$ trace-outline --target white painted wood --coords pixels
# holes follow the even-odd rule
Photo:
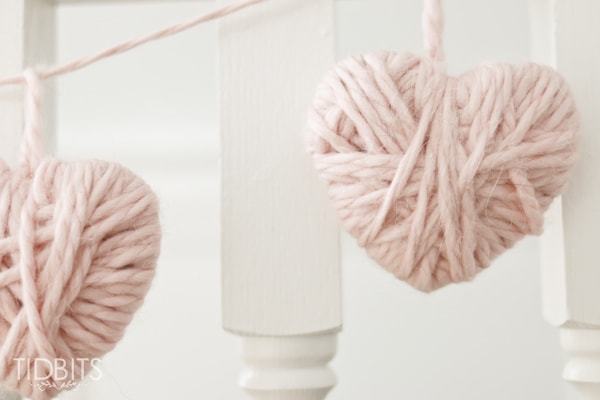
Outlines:
[[[318,181],[304,147],[303,135],[306,114],[317,83],[333,62],[333,0],[281,0],[256,6],[221,23],[219,43],[221,79],[222,197],[223,318],[226,329],[246,334],[265,335],[288,335],[309,334],[337,329],[341,325],[338,231],[335,217],[326,199],[323,185]]]
[[[9,75],[21,70],[26,66],[40,63],[47,64],[53,61],[54,53],[54,33],[55,25],[53,4],[45,0],[26,0],[22,1],[8,1],[0,2],[0,47],[1,51],[0,64],[0,74]],[[17,157],[23,123],[22,87],[0,87],[0,140],[2,144],[0,148],[0,157],[9,162],[14,162]],[[47,119],[45,132],[48,137],[52,136],[53,117],[52,84],[45,91],[47,95],[44,107],[44,113]]]
[[[242,356],[244,363],[244,368],[240,377],[240,386],[253,398],[259,400],[285,399],[306,400],[317,400],[324,399],[330,390],[335,386],[336,380],[335,374],[326,364],[335,356],[336,344],[336,333],[324,333],[315,335],[268,337],[246,337],[242,339]]]
[[[54,57],[55,22],[53,5],[49,2],[44,0],[23,0],[21,1],[0,1],[0,75],[9,75],[21,70],[25,67],[39,63],[51,63]],[[10,163],[14,163],[17,158],[23,126],[23,110],[22,87],[0,87],[0,157]],[[46,122],[45,129],[45,134],[51,137],[53,124],[52,84],[46,90],[44,110]],[[0,400],[15,400],[21,398],[16,394],[0,390]]]
[[[256,399],[323,399],[335,382],[333,373],[325,366],[335,352],[335,333],[341,328],[340,269],[337,222],[305,151],[303,134],[307,110],[318,82],[334,61],[333,0],[278,0],[259,5],[221,22],[219,30],[220,82],[220,106],[222,141],[222,224],[223,327],[243,337],[246,366],[239,383]],[[265,362],[269,365],[268,371],[263,368]]]
[[[600,155],[600,115],[597,110],[600,106],[600,28],[596,20],[600,12],[600,3],[595,0],[531,0],[532,22],[532,52],[536,60],[554,65],[568,80],[578,105],[582,121],[582,134],[580,146],[580,159],[565,195],[553,205],[548,214],[546,232],[542,239],[542,278],[544,315],[547,320],[561,329],[561,344],[567,356],[563,377],[575,387],[581,399],[600,399],[600,269],[597,263],[598,238],[600,238]]]
[[[542,300],[544,317],[553,325],[559,326],[566,320],[565,282],[565,266],[562,209],[562,198],[557,198],[546,213],[544,233],[541,237],[541,256]],[[533,62],[556,66],[555,19],[554,0],[530,0],[531,42],[531,57]]]
[[[600,399],[600,329],[596,326],[576,326],[570,327],[566,326],[561,329],[561,345],[567,357],[567,361],[563,373],[563,377],[573,385],[577,391],[580,399],[589,400],[595,400]]]

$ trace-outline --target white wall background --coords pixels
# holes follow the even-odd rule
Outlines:
[[[144,306],[121,345],[104,360],[105,377],[99,382],[90,382],[62,398],[75,400],[244,399],[234,385],[240,364],[236,339],[220,329],[219,212],[216,47],[216,25],[208,25],[58,80],[58,153],[64,157],[90,157],[119,160],[144,177],[161,197],[165,238],[157,279]],[[473,282],[445,289],[431,295],[421,295],[377,268],[351,239],[343,237],[344,304],[345,326],[340,338],[339,354],[333,364],[341,380],[331,400],[438,400],[485,400],[566,399],[566,392],[560,377],[562,362],[556,332],[541,319],[538,244],[537,239],[525,239]],[[519,62],[529,59],[528,3],[521,0],[446,0],[446,47],[451,71],[460,72],[482,61],[495,60]],[[139,2],[73,3],[58,8],[59,35],[58,60],[65,60],[208,10],[215,5],[210,2]],[[420,50],[420,1],[380,0],[338,1],[339,56],[377,49]]]

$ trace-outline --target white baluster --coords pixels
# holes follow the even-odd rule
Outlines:
[[[600,400],[600,267],[597,262],[600,243],[600,125],[600,76],[599,72],[600,58],[600,26],[597,22],[597,17],[600,13],[600,3],[596,0],[530,0],[532,21],[532,51],[535,59],[556,66],[569,82],[581,113],[582,124],[581,155],[568,189],[561,201],[555,202],[548,213],[546,233],[542,237],[542,280],[544,315],[549,322],[560,329],[561,345],[567,357],[563,377],[575,388],[581,399]]]
[[[27,66],[39,63],[47,64],[52,62],[54,58],[55,34],[55,27],[54,6],[51,1],[43,0],[21,0],[17,1],[0,1],[0,75],[11,75],[23,69]],[[14,163],[17,159],[18,151],[20,145],[23,126],[23,112],[22,87],[1,87],[0,92],[0,158],[10,163]],[[45,88],[45,98],[44,111],[46,122],[44,131],[47,136],[52,137],[53,118],[52,83]],[[19,395],[0,389],[0,400],[17,400],[21,398]]]
[[[325,334],[283,337],[247,337],[242,340],[242,354],[245,367],[240,377],[240,386],[255,399],[260,400],[282,399],[315,400],[324,399],[336,382],[335,374],[326,364],[335,356],[336,344],[336,333],[325,333]]]
[[[24,0],[20,1],[0,1],[0,72],[2,76],[14,74],[28,66],[38,64],[51,64],[54,59],[55,39],[55,12],[53,2],[45,0]],[[18,86],[6,86],[0,88],[0,143],[0,157],[9,163],[13,163],[17,160],[18,150],[20,145],[23,126],[23,113],[22,88]],[[53,134],[53,83],[45,83],[44,117],[46,118],[44,130],[45,136],[51,138]]]
[[[317,84],[334,61],[333,0],[280,0],[267,2],[223,21],[219,27],[222,151],[222,228],[223,322],[224,328],[242,337],[244,366],[239,385],[255,399],[304,400],[324,399],[335,383],[335,376],[326,365],[334,355],[336,332],[341,328],[340,280],[337,225],[333,212],[327,202],[324,188],[318,180],[304,149],[303,133],[307,111]]]
[[[589,326],[591,327],[561,328],[561,344],[567,356],[567,362],[563,374],[564,378],[568,381],[574,384],[582,399],[600,399],[600,329],[596,326]]]

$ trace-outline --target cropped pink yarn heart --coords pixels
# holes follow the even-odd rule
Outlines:
[[[148,186],[139,178],[122,166],[104,161],[63,162],[42,155],[40,142],[39,83],[32,70],[25,73],[27,88],[27,110],[23,163],[12,171],[4,162],[0,162],[0,362],[0,385],[35,400],[48,399],[82,379],[91,366],[92,360],[110,351],[121,338],[134,313],[140,306],[152,280],[160,246],[160,231],[157,199]],[[35,374],[39,377],[49,376],[41,381],[36,379]]]
[[[310,113],[308,148],[320,176],[328,185],[329,193],[343,225],[382,267],[422,291],[430,291],[450,283],[468,280],[488,265],[494,258],[527,234],[540,234],[543,224],[543,213],[564,187],[576,155],[577,115],[573,99],[564,80],[551,68],[533,64],[514,66],[505,64],[485,65],[457,77],[447,76],[442,67],[440,1],[427,1],[423,18],[428,58],[382,52],[351,58],[338,64],[318,88]]]

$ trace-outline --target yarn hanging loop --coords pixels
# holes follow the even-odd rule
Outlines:
[[[24,124],[23,139],[21,147],[20,162],[23,167],[27,168],[28,172],[32,173],[39,164],[43,156],[42,122],[43,118],[42,113],[42,103],[43,93],[41,79],[37,72],[32,68],[28,68],[23,72],[24,86]]]
[[[422,16],[422,24],[424,45],[427,56],[433,61],[441,63],[445,62],[445,57],[443,47],[443,36],[444,20],[441,0],[424,0],[424,6]]]

